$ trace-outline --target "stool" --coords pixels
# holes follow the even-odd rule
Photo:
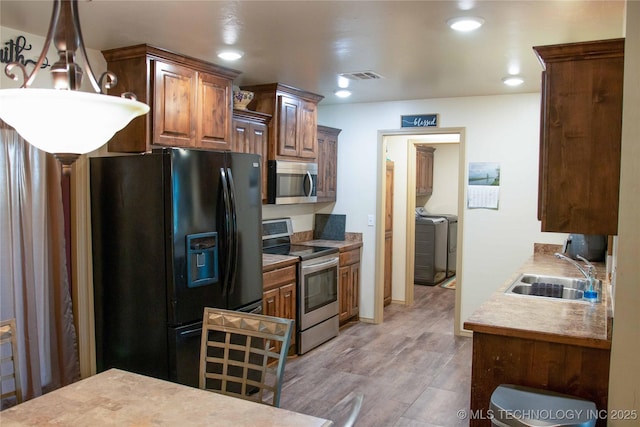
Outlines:
[[[532,427],[536,426],[589,427],[595,426],[598,414],[595,403],[582,399],[549,391],[514,385],[502,384],[496,388],[492,394],[490,402],[490,408],[492,416],[492,426],[503,427]]]

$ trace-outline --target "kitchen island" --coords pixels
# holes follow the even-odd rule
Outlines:
[[[553,391],[587,399],[594,402],[599,410],[607,410],[607,404],[612,317],[609,281],[605,280],[605,265],[596,263],[598,278],[603,279],[603,299],[601,304],[590,304],[584,302],[504,293],[505,289],[522,273],[529,273],[554,276],[581,277],[579,271],[569,263],[554,257],[553,252],[561,249],[553,245],[537,245],[533,256],[516,272],[484,303],[464,323],[465,329],[473,330],[473,351],[471,397],[471,412],[485,415],[469,421],[471,426],[489,426],[491,421],[487,418],[491,394],[499,384],[516,384]],[[606,425],[606,420],[599,420],[597,425]]]
[[[55,425],[62,426],[217,426],[223,427],[234,426],[323,427],[333,425],[330,421],[262,404],[157,379],[116,369],[111,369],[3,411],[1,417],[2,427]]]

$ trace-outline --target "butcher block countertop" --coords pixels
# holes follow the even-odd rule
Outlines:
[[[594,348],[611,349],[611,334],[612,316],[609,281],[605,280],[605,265],[601,263],[594,263],[597,269],[597,278],[603,280],[603,303],[594,304],[549,298],[509,294],[503,293],[521,273],[525,273],[555,276],[582,277],[580,272],[569,262],[553,257],[553,250],[546,250],[542,245],[526,263],[516,272],[485,302],[464,322],[464,328],[477,332],[510,337],[514,337]]]

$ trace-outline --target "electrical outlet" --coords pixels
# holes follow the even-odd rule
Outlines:
[[[374,226],[375,222],[375,216],[371,214],[369,214],[368,217],[368,226]]]

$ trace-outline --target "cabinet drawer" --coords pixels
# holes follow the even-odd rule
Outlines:
[[[355,263],[360,262],[360,248],[352,250],[346,252],[340,253],[340,266],[350,265]]]
[[[263,289],[267,290],[278,286],[296,281],[296,265],[290,266],[263,273]]]

